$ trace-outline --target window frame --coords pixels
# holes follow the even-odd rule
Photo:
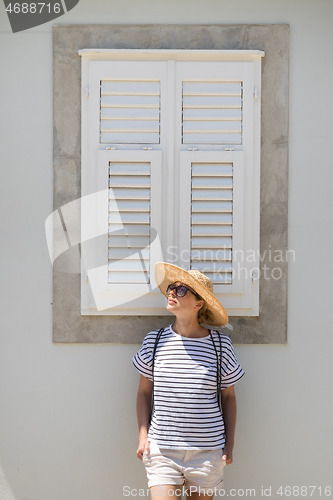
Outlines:
[[[247,140],[251,143],[253,163],[256,167],[255,173],[256,181],[252,183],[251,188],[245,190],[246,197],[250,198],[254,218],[259,218],[260,202],[259,196],[260,188],[260,117],[261,58],[265,55],[263,51],[256,50],[224,51],[214,51],[150,50],[146,51],[136,50],[94,50],[87,49],[78,51],[82,58],[82,109],[84,114],[88,106],[92,106],[90,96],[93,86],[90,77],[89,64],[99,63],[103,61],[135,61],[139,63],[149,61],[165,61],[167,70],[166,80],[169,89],[177,74],[176,62],[226,62],[230,64],[241,62],[252,62],[253,72],[253,93],[254,109],[252,119],[257,122],[252,139]],[[179,130],[171,134],[172,122],[181,125],[173,106],[168,112],[169,120],[165,122],[163,112],[161,126],[166,128],[170,139],[167,144],[162,142],[161,146],[165,148],[168,159],[167,163],[163,165],[163,173],[161,179],[166,183],[171,207],[169,215],[173,223],[166,227],[161,235],[162,247],[165,247],[165,242],[174,243],[178,246],[178,239],[181,232],[181,227],[178,223],[178,211],[175,207],[175,200],[179,199],[179,192],[175,189],[172,197],[173,188],[179,186],[177,182],[181,175],[178,160],[175,156],[175,137],[179,137]],[[165,313],[162,303],[158,307],[156,298],[155,307],[108,308],[105,301],[99,310],[92,307],[88,308],[84,297],[87,287],[87,273],[83,266],[81,276],[81,294],[83,298],[81,314],[116,314],[141,314],[152,315]],[[259,314],[259,280],[251,280],[252,298],[245,301],[238,297],[238,305],[227,304],[227,298],[224,294],[218,297],[226,306],[230,315],[252,316]],[[92,150],[87,155],[85,149],[91,138],[96,145],[96,130],[92,132],[92,123],[88,127],[83,118],[82,123],[82,195],[93,192],[90,187],[94,184],[86,173],[86,167],[92,160]],[[252,229],[252,241],[257,243],[256,247],[259,260],[259,220],[257,226]],[[173,97],[169,90],[168,97],[169,102],[174,97],[179,103],[179,84]],[[215,151],[221,150],[221,146],[204,145],[203,149]],[[244,127],[251,129],[250,118],[246,115]],[[99,284],[93,291],[93,296],[97,293],[103,294]],[[190,148],[189,143],[181,146],[180,156],[182,151]],[[126,150],[137,147],[126,144]],[[257,260],[252,267],[260,268]],[[186,265],[180,260],[176,265]],[[155,292],[151,291],[149,296],[153,297]],[[172,168],[175,162],[178,168]],[[89,278],[92,284],[95,281]],[[234,147],[225,149],[238,149]],[[161,199],[165,201],[162,193]],[[94,108],[93,113],[98,112]],[[246,151],[245,156],[250,154]]]

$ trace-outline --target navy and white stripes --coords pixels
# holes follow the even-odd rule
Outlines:
[[[156,441],[160,448],[191,449],[206,449],[223,448],[225,441],[225,432],[223,419],[217,402],[217,367],[216,350],[219,357],[219,340],[217,331],[211,331],[216,348],[215,351],[211,336],[200,338],[189,338],[181,336],[174,332],[170,324],[162,333],[156,350],[154,366],[154,410],[148,436],[150,441]],[[236,359],[233,347],[230,338],[220,333],[222,344],[222,389],[234,384],[243,376],[244,372]],[[133,364],[142,375],[152,380],[152,364],[154,345],[158,331],[152,331],[147,334],[140,349],[133,358]]]

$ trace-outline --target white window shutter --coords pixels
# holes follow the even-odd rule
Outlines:
[[[190,268],[194,267],[202,272],[212,279],[213,283],[232,283],[232,260],[233,238],[233,190],[234,186],[233,177],[234,166],[233,162],[225,163],[203,163],[191,162],[191,193],[190,246],[191,250],[190,259]]]
[[[180,192],[180,213],[185,214],[179,219],[178,232],[180,255],[179,265],[188,268],[197,268],[209,276],[213,281],[215,293],[231,315],[258,315],[259,293],[258,281],[254,281],[252,271],[258,267],[259,253],[259,205],[258,201],[260,180],[259,171],[259,146],[256,142],[260,120],[259,108],[254,99],[254,86],[257,77],[256,66],[251,62],[209,62],[193,62],[178,64],[176,78],[177,98],[182,104],[177,116],[179,125],[177,133],[181,144],[179,166]]]
[[[153,305],[162,307],[161,294],[156,294],[149,305],[144,298],[155,289],[154,263],[162,258],[160,237],[162,224],[160,205],[162,190],[162,155],[160,151],[121,150],[97,151],[96,193],[100,196],[95,196],[84,210],[83,217],[83,232],[90,234],[84,224],[89,224],[92,228],[99,226],[99,237],[89,245],[82,247],[82,259],[85,266],[86,282],[82,285],[91,288],[92,295],[82,308],[82,314],[94,314],[95,308],[102,313],[108,308],[110,314],[120,314],[122,310],[126,310],[131,314],[137,314],[140,309],[144,311]]]
[[[212,279],[214,286],[214,293],[231,314],[253,314],[256,306],[254,295],[258,284],[251,279],[252,262],[248,258],[248,249],[257,253],[256,242],[253,231],[252,209],[247,206],[247,195],[245,187],[245,154],[241,151],[181,151],[180,156],[180,184],[182,188],[180,211],[182,215],[179,230],[180,247],[182,248],[180,266],[187,268],[197,268]]]
[[[181,102],[177,114],[177,123],[181,124],[177,132],[182,148],[192,145],[202,148],[229,146],[244,150],[250,150],[253,146],[253,116],[254,65],[250,62],[231,62],[199,62],[177,63],[176,80],[176,90],[177,100]]]
[[[91,146],[97,149],[101,149],[107,145],[117,145],[129,148],[136,144],[136,149],[142,145],[159,145],[161,141],[161,116],[162,96],[165,92],[164,88],[166,77],[166,63],[158,61],[151,63],[143,61],[94,61],[89,62],[88,86],[89,92],[87,113],[89,117],[89,122],[83,130],[83,139],[87,138]]]
[[[181,265],[188,268],[197,268],[211,278],[216,292],[229,294],[242,292],[243,286],[242,278],[232,274],[234,251],[244,250],[244,152],[202,151],[181,151],[180,156],[180,182],[183,187],[181,213],[184,213],[183,222],[180,228],[179,236],[182,248],[186,249]]]
[[[182,144],[192,143],[201,144],[242,144],[242,107],[243,100],[242,91],[242,81],[231,82],[225,81],[183,81],[182,88]]]
[[[108,253],[109,283],[150,283],[150,232],[151,210],[151,162],[133,162],[129,163],[109,161],[109,215],[108,238]]]
[[[101,94],[100,105],[100,142],[112,144],[117,143],[158,144],[160,141],[160,81],[136,80],[124,81],[112,79],[103,79],[100,83],[100,90]]]

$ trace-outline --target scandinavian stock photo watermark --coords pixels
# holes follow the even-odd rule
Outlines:
[[[5,9],[12,29],[12,32],[15,33],[32,28],[53,20],[65,14],[72,9],[78,4],[79,0],[49,0],[45,2],[38,1],[4,0]]]
[[[215,276],[222,281],[224,276],[229,276],[233,279],[238,279],[242,278],[256,280],[262,278],[266,280],[272,279],[277,280],[281,279],[283,275],[282,264],[289,262],[296,262],[296,254],[295,250],[289,250],[273,249],[270,244],[263,252],[256,250],[249,249],[245,250],[241,249],[234,249],[232,250],[228,247],[218,249],[192,250],[193,251],[183,249],[179,252],[176,246],[172,246],[168,247],[166,252],[167,262],[176,264],[180,258],[182,262],[190,261],[194,262],[203,261],[207,263],[207,266],[200,269],[203,273],[207,272],[214,273]],[[226,253],[230,252],[232,265],[229,267],[224,265]]]
[[[296,261],[296,251],[276,248],[270,244],[260,252],[259,250],[234,248],[232,246],[210,249],[204,248],[180,249],[176,246],[170,245],[163,248],[160,234],[150,224],[145,246],[138,246],[136,234],[133,234],[133,225],[128,224],[121,211],[116,208],[118,204],[113,204],[112,225],[115,229],[110,229],[108,209],[113,190],[107,189],[81,197],[58,208],[45,221],[46,240],[52,265],[57,272],[76,274],[84,273],[89,281],[96,306],[100,310],[104,308],[103,303],[99,304],[99,295],[93,287],[101,274],[109,275],[110,261],[115,268],[131,269],[135,261],[136,268],[145,278],[145,283],[138,293],[138,298],[155,290],[150,274],[149,261],[165,261],[182,267],[195,268],[213,278],[214,284],[223,284],[227,287],[236,282],[266,280],[278,281],[285,275],[287,263]],[[110,240],[122,242],[120,251],[113,253],[117,243],[110,249]],[[126,303],[117,301],[117,306]]]
[[[165,498],[166,495],[181,495],[185,498],[197,493],[204,498],[210,496],[214,496],[214,498],[224,498],[228,497],[233,498],[291,498],[328,498],[332,496],[332,485],[319,486],[315,485],[279,485],[275,486],[269,485],[262,485],[257,488],[234,488],[228,489],[216,487],[209,489],[204,489],[199,486],[192,485],[187,487],[184,485],[178,485],[175,489],[168,486],[154,487],[154,493],[155,497]],[[139,489],[127,485],[123,487],[122,493],[123,497],[140,498],[150,498],[151,491],[148,487]]]

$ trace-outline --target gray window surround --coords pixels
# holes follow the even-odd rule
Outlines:
[[[231,317],[230,322],[233,326],[233,331],[225,330],[235,344],[285,344],[287,339],[288,257],[288,129],[289,83],[289,25],[63,25],[53,26],[53,54],[54,146],[53,150],[54,168],[54,210],[59,210],[63,205],[80,198],[80,179],[81,159],[80,155],[81,107],[81,59],[77,52],[83,48],[150,49],[262,50],[266,53],[262,63],[261,177],[260,204],[261,221],[260,238],[261,270],[260,287],[260,313],[258,317]],[[170,323],[172,319],[168,316],[80,316],[80,245],[74,245],[56,259],[53,265],[53,342],[58,343],[140,343],[148,331]],[[80,229],[80,215],[78,210],[72,223]],[[279,269],[272,276],[273,268]]]

